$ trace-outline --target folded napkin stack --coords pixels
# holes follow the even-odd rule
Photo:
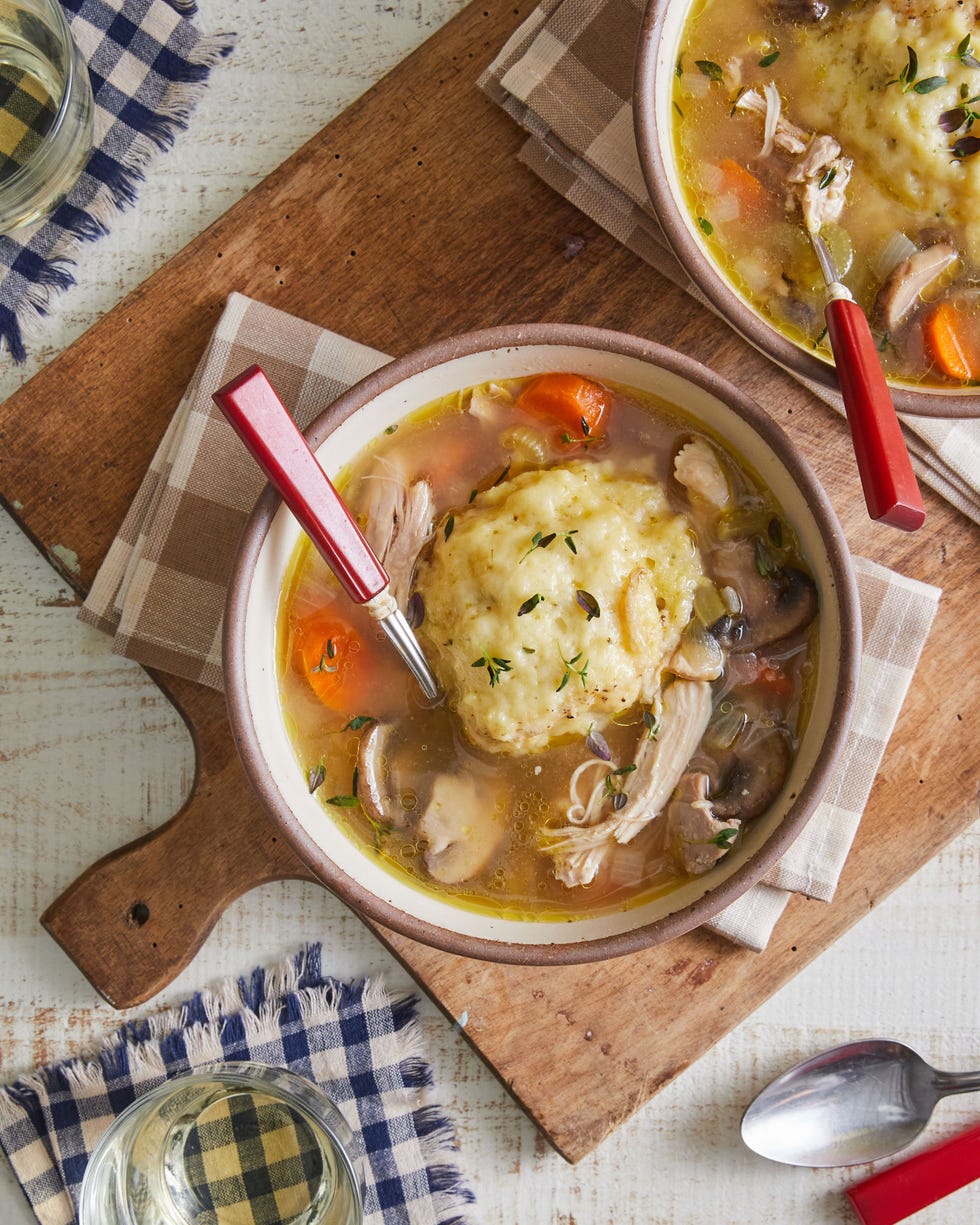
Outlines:
[[[389,359],[380,353],[236,293],[230,299],[129,512],[98,574],[79,616],[115,637],[115,650],[149,666],[221,688],[221,629],[226,586],[242,525],[264,485],[261,474],[211,400],[211,392],[257,361],[303,428],[342,391]],[[865,647],[854,727],[827,794],[808,826],[773,872],[709,923],[714,930],[753,949],[763,949],[792,892],[830,901],[936,609],[939,590],[856,558],[865,634]]]
[[[568,200],[669,279],[704,302],[673,255],[651,208],[636,150],[632,111],[633,62],[646,3],[640,0],[545,0],[513,35],[480,80],[481,85],[530,135],[521,152],[521,160]],[[919,478],[972,520],[980,522],[980,418],[956,420],[903,416],[904,432]],[[837,394],[807,382],[808,389],[841,414],[844,410]]]
[[[154,156],[172,143],[177,132],[185,126],[213,65],[232,50],[232,36],[205,37],[185,15],[194,11],[194,0],[60,0],[71,31],[89,71],[95,103],[94,150],[83,173],[66,198],[48,218],[0,237],[0,353],[5,346],[17,362],[25,359],[25,334],[35,330],[56,292],[75,283],[71,268],[82,242],[104,235],[113,212],[135,201],[136,187]]]
[[[116,1115],[141,1096],[171,1078],[215,1063],[249,1061],[288,1069],[316,1083],[330,1096],[364,1146],[365,1225],[466,1225],[473,1196],[460,1171],[451,1125],[439,1107],[425,1102],[432,1075],[422,1058],[414,996],[389,997],[379,982],[344,983],[327,977],[321,968],[321,947],[315,944],[271,971],[255,969],[248,978],[229,980],[170,1011],[129,1023],[107,1039],[96,1054],[51,1065],[0,1089],[0,1142],[41,1225],[73,1225],[84,1172],[95,1146]]]

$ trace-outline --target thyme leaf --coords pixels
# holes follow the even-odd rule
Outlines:
[[[660,724],[658,720],[651,710],[648,709],[643,711],[643,721],[647,734],[647,739],[656,740],[659,734],[660,728]]]
[[[708,219],[702,216],[697,216],[697,222],[699,227],[706,236],[710,236],[713,232],[714,227]]]
[[[324,802],[330,805],[349,808],[358,806],[360,802],[355,793],[348,795],[336,795],[329,798]]]
[[[317,766],[308,772],[308,781],[309,791],[312,796],[325,780],[325,764],[321,761]]]
[[[604,737],[590,726],[589,731],[585,739],[585,744],[590,753],[601,760],[606,761],[611,761],[611,751]]]
[[[960,160],[974,155],[980,151],[980,137],[968,135],[957,140],[951,147],[951,151],[954,159]]]
[[[539,593],[535,593],[521,604],[517,613],[518,617],[526,615],[535,609],[540,602],[544,601],[545,597]]]
[[[446,522],[444,529],[444,540],[448,540],[454,530],[455,522],[454,515],[450,514]]]
[[[470,665],[475,668],[486,668],[489,678],[491,688],[495,687],[499,681],[501,673],[511,671],[511,660],[492,656],[485,650],[481,657]]]
[[[772,65],[779,57],[780,53],[778,49],[776,49],[763,56],[758,62],[759,67],[766,68]]]
[[[827,189],[835,179],[837,172],[837,167],[832,165],[825,172],[818,184],[818,189],[823,190]]]
[[[699,71],[710,80],[716,82],[721,82],[723,78],[723,73],[721,67],[715,62],[708,60],[696,60],[695,64]]]
[[[341,731],[353,730],[351,731],[357,731],[368,725],[377,722],[376,716],[359,715],[350,719]]]
[[[717,834],[715,838],[711,840],[713,844],[723,849],[728,849],[736,837],[738,832],[738,828],[725,828]]]
[[[600,617],[601,613],[600,607],[595,597],[587,591],[582,589],[576,589],[576,600],[579,605],[587,615],[587,621]]]

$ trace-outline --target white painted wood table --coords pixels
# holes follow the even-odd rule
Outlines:
[[[492,1075],[427,1000],[422,1003],[424,1031],[436,1081],[434,1096],[452,1114],[482,1220],[505,1225],[726,1225],[779,1220],[832,1225],[855,1220],[841,1190],[869,1171],[808,1171],[776,1166],[751,1155],[738,1141],[738,1119],[753,1094],[787,1065],[826,1046],[869,1035],[901,1037],[941,1068],[980,1067],[980,827],[975,825],[575,1168],[554,1153]],[[190,785],[193,752],[182,723],[139,667],[112,655],[108,641],[77,623],[71,593],[6,516],[0,517],[0,1077],[6,1081],[48,1060],[81,1050],[120,1021],[38,925],[38,914],[89,862],[172,816]],[[62,297],[25,366],[0,370],[0,396],[6,397],[464,5],[464,0],[319,0],[201,0],[200,25],[208,31],[238,30],[239,48],[215,73],[188,131],[150,173],[137,207],[114,222],[111,235],[83,253],[79,286]],[[327,964],[338,977],[381,975],[392,988],[412,986],[404,971],[344,906],[319,887],[290,881],[263,887],[231,906],[192,965],[155,1003],[173,1002],[225,974],[241,972],[319,939],[328,945]],[[963,1096],[942,1103],[918,1148],[980,1120],[980,1097]],[[980,1223],[980,1183],[917,1215],[921,1225]],[[26,1225],[33,1220],[5,1162],[0,1162],[0,1223]]]

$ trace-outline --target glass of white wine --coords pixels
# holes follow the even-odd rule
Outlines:
[[[332,1100],[312,1082],[286,1070],[252,1063],[227,1063],[170,1080],[140,1097],[116,1118],[95,1149],[83,1179],[79,1207],[79,1225],[362,1225],[363,1195],[360,1168],[363,1147]]]
[[[58,0],[0,0],[0,234],[31,223],[48,214],[63,200],[80,175],[92,149],[94,106],[89,74]]]

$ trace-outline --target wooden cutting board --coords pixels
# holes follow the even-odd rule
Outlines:
[[[684,350],[741,383],[792,433],[830,491],[853,550],[945,588],[941,608],[832,905],[793,898],[765,954],[750,953],[702,931],[623,959],[579,967],[532,969],[475,962],[430,950],[383,929],[378,934],[451,1019],[467,1014],[465,1034],[559,1151],[577,1161],[970,823],[976,814],[980,656],[971,639],[980,599],[978,529],[927,491],[927,527],[910,537],[867,521],[844,423],[698,305],[627,252],[516,163],[521,132],[476,89],[476,77],[533,5],[528,1],[476,0],[0,408],[0,486],[4,500],[48,557],[58,545],[77,553],[80,569],[65,578],[87,590],[231,290],[238,290],[395,355],[459,330],[527,320],[565,320],[634,332]],[[190,683],[157,677],[189,723],[198,751],[198,777],[189,804],[167,826],[89,870],[44,916],[44,923],[103,995],[119,1007],[139,1003],[165,986],[196,951],[216,917],[232,898],[266,880],[310,875],[249,796],[219,695]],[[566,258],[571,237],[585,239],[580,255]]]

